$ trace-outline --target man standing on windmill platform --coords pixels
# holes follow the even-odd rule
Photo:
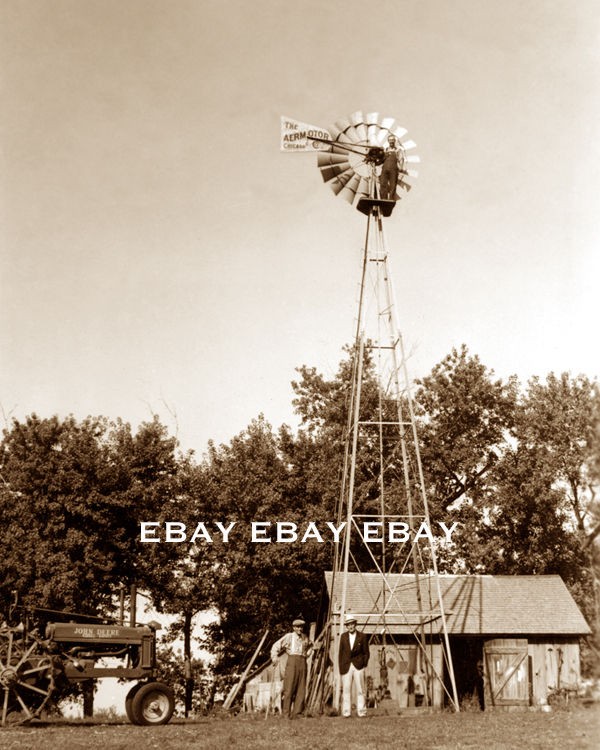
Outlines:
[[[399,174],[404,165],[404,158],[402,149],[398,147],[396,137],[390,134],[388,137],[388,145],[385,149],[379,182],[380,186],[380,198],[384,200],[395,200],[397,182]]]
[[[306,660],[312,649],[312,644],[303,631],[305,620],[300,616],[292,621],[293,632],[287,633],[274,643],[271,649],[271,661],[275,665],[282,654],[287,653],[287,661],[283,681],[283,704],[282,711],[284,716],[292,719],[298,717],[304,709],[307,667]]]
[[[342,716],[351,717],[352,701],[352,692],[353,682],[356,686],[357,702],[357,713],[359,717],[366,717],[366,690],[365,669],[369,660],[369,640],[367,635],[357,631],[357,618],[348,613],[345,619],[346,631],[341,635],[339,649],[339,668],[342,684]]]

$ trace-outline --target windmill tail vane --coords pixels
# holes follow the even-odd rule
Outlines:
[[[329,131],[320,127],[299,121],[289,117],[281,116],[281,123],[280,148],[283,151],[308,151],[312,152],[329,148],[328,144],[331,139],[331,135]]]

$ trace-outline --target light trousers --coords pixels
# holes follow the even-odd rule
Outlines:
[[[358,716],[366,716],[365,676],[365,669],[359,670],[351,663],[348,672],[341,676],[342,684],[342,712],[343,716],[351,716],[352,701],[353,685],[356,685],[357,709]]]

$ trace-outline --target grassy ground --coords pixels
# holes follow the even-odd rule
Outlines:
[[[209,717],[187,721],[175,720],[165,727],[138,727],[122,722],[90,723],[59,721],[0,729],[0,750],[7,750],[218,750],[273,750],[309,750],[377,750],[390,747],[410,750],[475,749],[491,750],[531,748],[547,750],[552,748],[583,749],[600,747],[600,705],[543,713],[446,713],[421,716],[374,716],[363,719],[331,717],[309,718],[290,721],[277,717],[251,716]]]

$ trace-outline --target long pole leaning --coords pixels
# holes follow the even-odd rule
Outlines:
[[[245,682],[252,666],[261,650],[264,643],[269,633],[269,629],[266,629],[259,644],[244,671],[236,684],[231,689],[224,703],[223,707],[226,711],[230,709],[241,688]]]

